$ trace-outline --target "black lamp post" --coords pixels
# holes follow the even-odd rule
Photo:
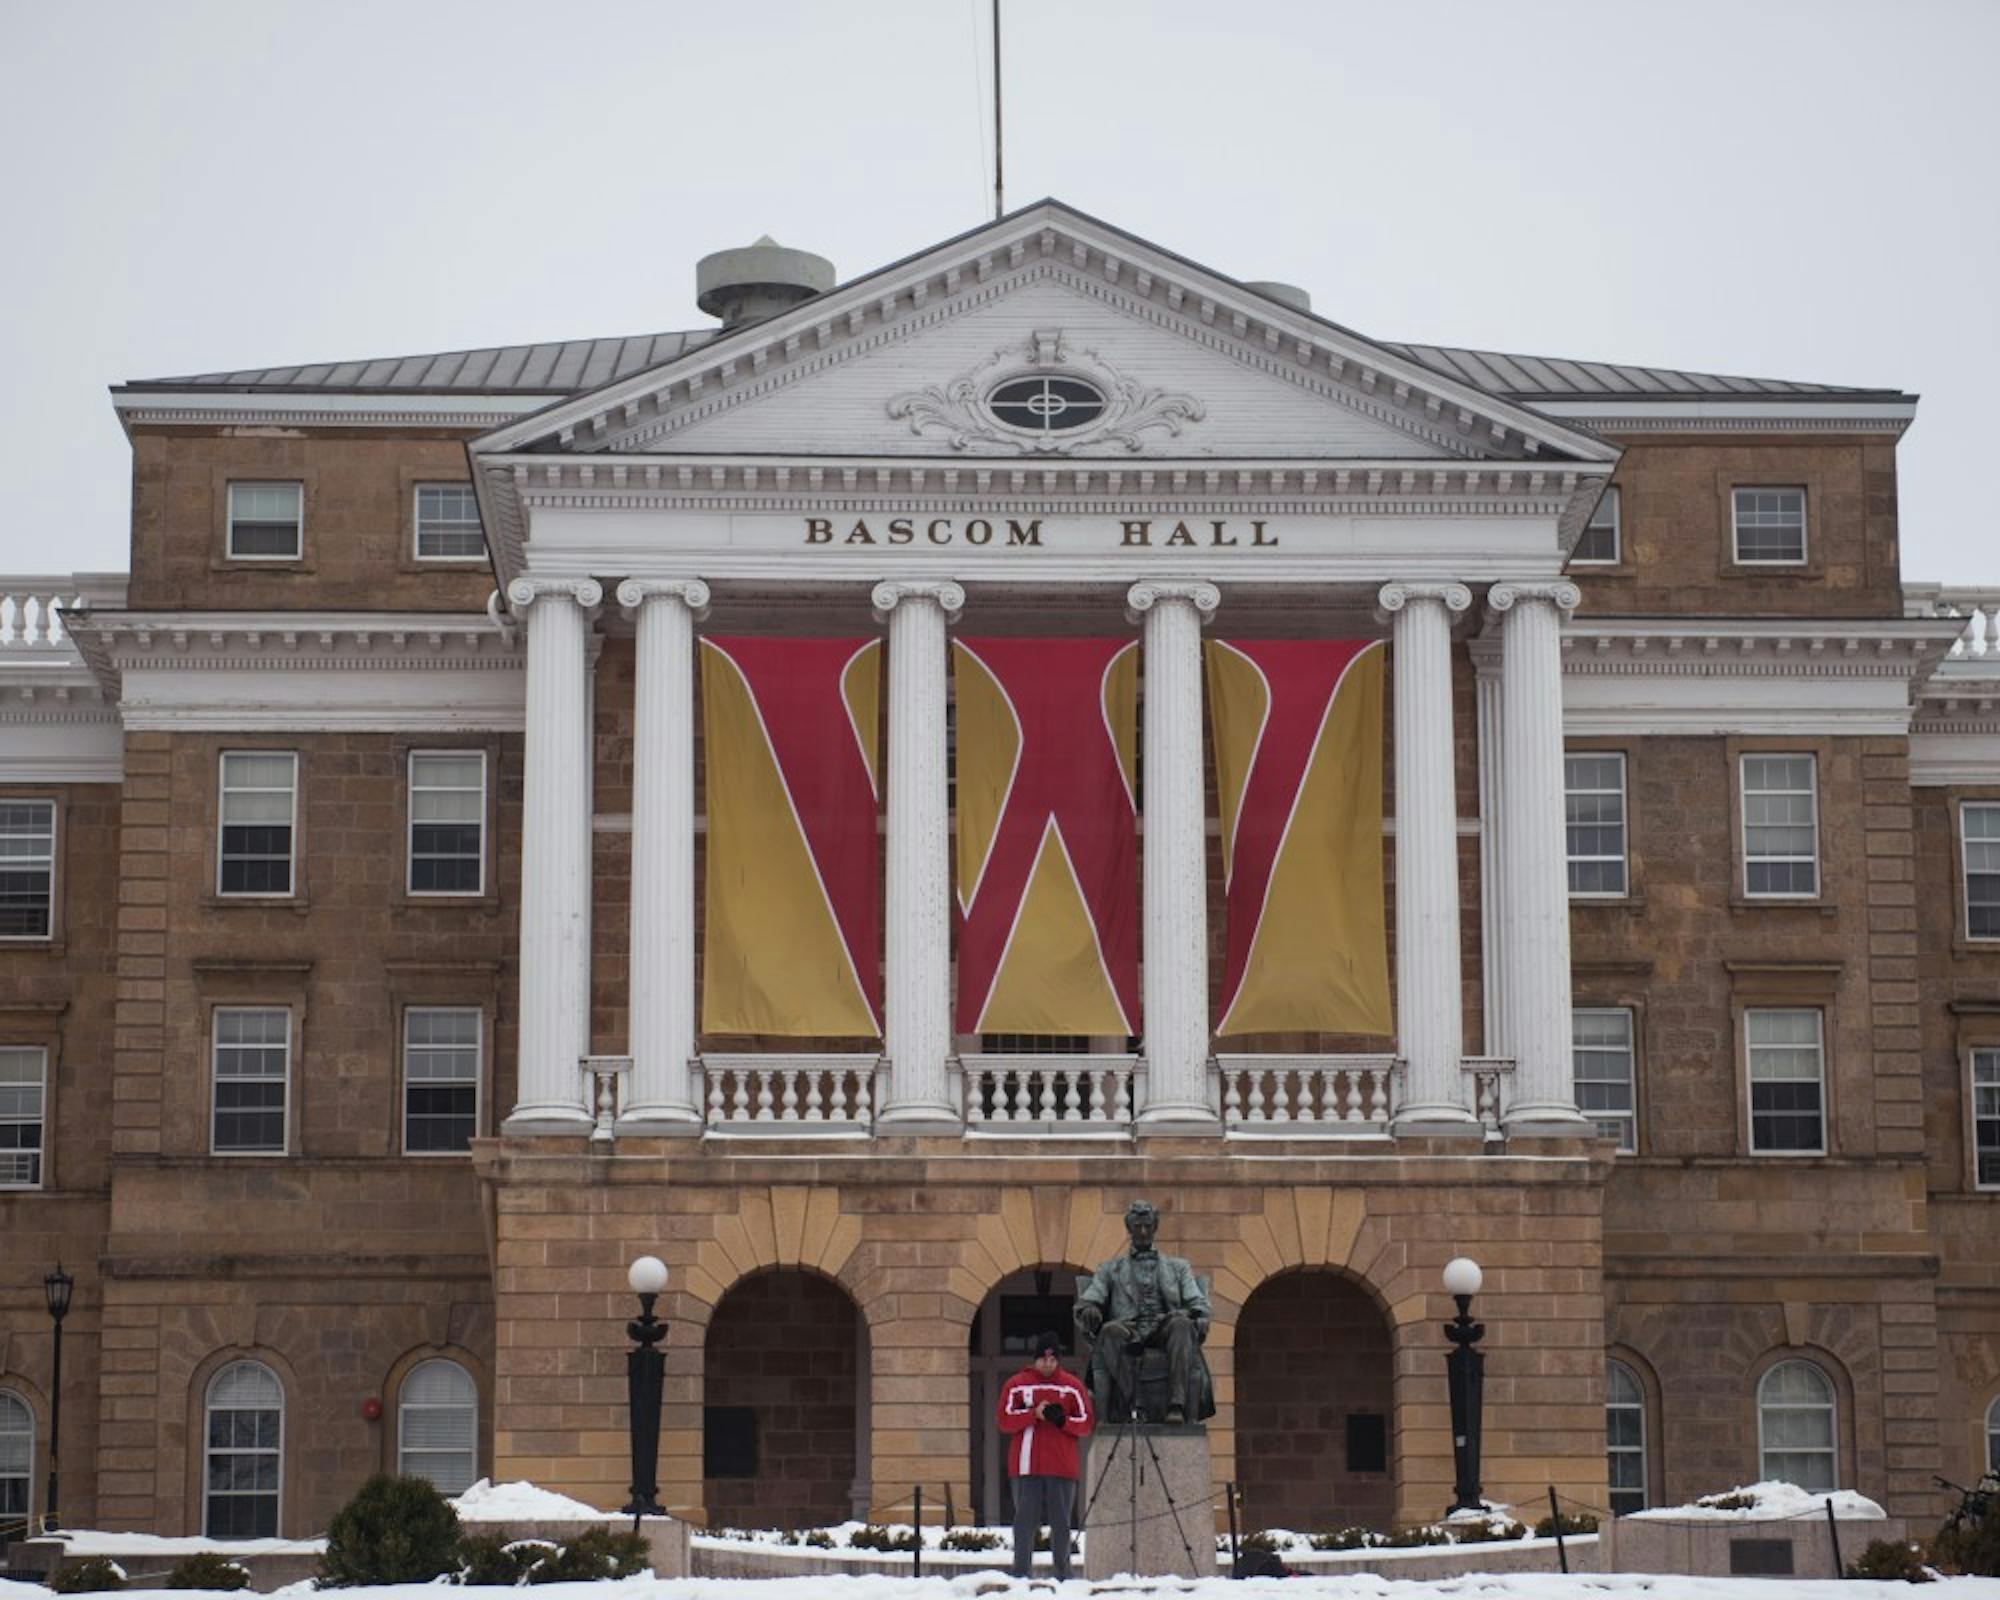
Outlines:
[[[74,1284],[74,1278],[63,1271],[59,1261],[55,1270],[45,1275],[44,1283],[47,1306],[53,1325],[53,1339],[47,1484],[44,1511],[44,1528],[58,1528],[58,1449],[60,1430],[62,1323],[70,1308]]]
[[[1471,1301],[1483,1283],[1483,1272],[1471,1258],[1457,1257],[1443,1268],[1444,1288],[1455,1298],[1457,1317],[1446,1324],[1445,1333],[1454,1348],[1446,1355],[1455,1468],[1454,1501],[1446,1514],[1484,1510],[1480,1479],[1484,1354],[1474,1347],[1484,1334],[1484,1326],[1471,1319]]]
[[[636,1345],[627,1355],[629,1427],[632,1463],[631,1499],[622,1511],[634,1517],[634,1533],[638,1531],[641,1516],[666,1514],[658,1502],[657,1459],[663,1395],[664,1353],[656,1347],[666,1336],[668,1327],[654,1316],[655,1303],[668,1281],[668,1268],[656,1257],[648,1255],[635,1258],[628,1271],[628,1281],[640,1301],[640,1318],[628,1323],[627,1332]]]

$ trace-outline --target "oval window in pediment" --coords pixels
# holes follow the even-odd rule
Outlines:
[[[1067,376],[1035,375],[1010,379],[996,386],[988,395],[987,406],[994,419],[1007,426],[1024,432],[1051,433],[1083,427],[1101,418],[1107,405],[1103,392],[1087,381]]]

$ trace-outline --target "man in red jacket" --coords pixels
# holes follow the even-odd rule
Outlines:
[[[1032,1363],[1007,1381],[998,1400],[997,1423],[1008,1437],[1008,1470],[1014,1481],[1013,1576],[1030,1576],[1037,1531],[1044,1523],[1049,1527],[1055,1576],[1061,1581],[1070,1578],[1071,1523],[1078,1478],[1078,1439],[1090,1434],[1095,1422],[1085,1386],[1058,1365],[1063,1342],[1057,1333],[1038,1336]]]

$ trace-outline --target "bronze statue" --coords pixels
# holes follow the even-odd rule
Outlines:
[[[1087,1379],[1098,1415],[1107,1422],[1137,1421],[1174,1424],[1204,1420],[1214,1414],[1212,1381],[1201,1349],[1209,1331],[1211,1311],[1205,1282],[1194,1275],[1186,1259],[1159,1254],[1154,1247],[1159,1215],[1150,1201],[1134,1200],[1123,1218],[1130,1242],[1127,1254],[1102,1262],[1088,1280],[1080,1280],[1074,1315],[1077,1328],[1093,1344]],[[1148,1371],[1146,1354],[1164,1352],[1165,1382],[1162,1387],[1157,1356]]]

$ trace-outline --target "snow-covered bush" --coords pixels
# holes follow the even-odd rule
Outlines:
[[[118,1563],[104,1556],[91,1556],[60,1569],[49,1577],[48,1587],[57,1594],[75,1594],[117,1590],[125,1587],[126,1575]]]
[[[323,1588],[425,1582],[459,1570],[460,1525],[453,1507],[427,1479],[379,1474],[369,1479],[334,1517],[329,1527],[327,1548],[320,1560],[319,1586]]]
[[[201,1551],[188,1555],[176,1564],[165,1580],[164,1588],[210,1591],[236,1591],[249,1587],[250,1575],[244,1567],[216,1551]]]

